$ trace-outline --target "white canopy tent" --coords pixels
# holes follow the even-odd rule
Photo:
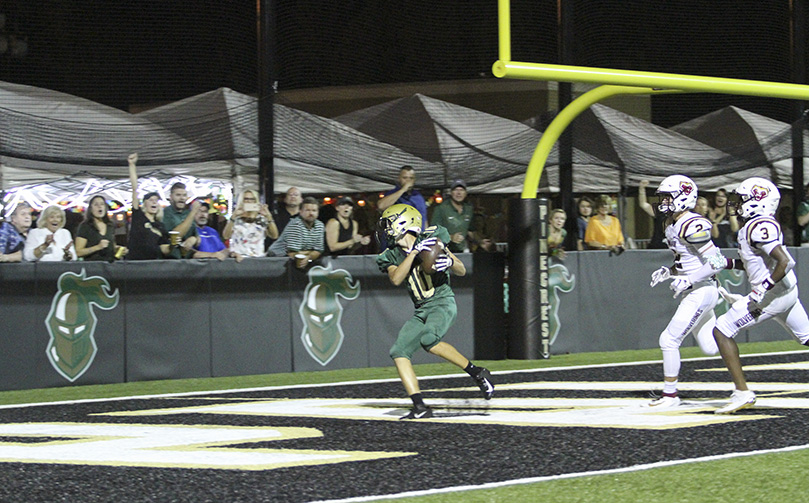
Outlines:
[[[127,185],[126,157],[132,152],[139,152],[139,176],[151,175],[164,185],[175,176],[238,187],[257,184],[257,99],[223,88],[137,114],[131,114],[70,95],[37,88],[0,82],[0,174],[3,190],[58,183],[67,190],[88,191],[87,186]],[[418,94],[354,112],[331,120],[278,104],[274,105],[274,186],[281,192],[294,185],[309,193],[342,193],[386,190],[396,182],[399,167],[408,163],[417,169],[419,187],[446,188],[456,178],[464,179],[473,192],[521,193],[526,168],[542,134],[530,126]],[[574,121],[574,192],[613,192],[647,178],[654,182],[672,173],[688,173],[707,191],[727,186],[751,174],[773,175],[780,186],[789,184],[789,125],[741,111],[731,111],[750,128],[728,128],[728,118],[718,113],[719,120],[708,116],[668,130],[602,105],[595,105]],[[547,162],[540,191],[558,191],[558,154],[555,146]],[[742,147],[729,150],[734,141]]]

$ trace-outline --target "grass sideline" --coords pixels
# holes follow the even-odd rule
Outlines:
[[[274,374],[230,377],[131,382],[118,384],[68,386],[62,387],[0,392],[0,405],[52,402],[57,401],[93,399],[235,389],[275,386],[281,386],[381,379],[394,379],[398,377],[393,365],[388,367]],[[659,361],[661,357],[659,349],[555,355],[548,359],[538,360],[515,360],[475,361],[476,364],[485,366],[494,372],[501,371],[645,361]],[[801,348],[793,341],[745,343],[739,345],[741,354],[749,354],[797,350]],[[418,376],[451,374],[461,372],[454,366],[447,363],[415,365]],[[704,356],[697,347],[683,347],[681,351],[683,358],[694,358]]]
[[[488,489],[449,492],[416,497],[398,498],[394,500],[411,503],[454,503],[461,500],[465,503],[511,503],[517,501],[551,501],[555,503],[611,503],[642,502],[646,503],[771,502],[790,502],[805,501],[809,492],[809,478],[801,467],[809,466],[809,449],[787,452],[685,464],[628,472],[560,479]],[[0,392],[0,404],[15,404],[231,389],[396,378],[396,370],[392,367],[220,378],[140,382],[108,385],[71,386],[56,388]],[[476,362],[498,371],[660,360],[660,351],[646,350],[556,355],[547,360],[513,360]],[[800,346],[792,341],[740,344],[741,354],[750,354],[799,350]],[[416,366],[417,373],[422,376],[456,373],[458,369],[448,364],[430,364]],[[694,358],[703,356],[697,347],[682,348],[683,358]],[[385,497],[363,501],[391,501]]]

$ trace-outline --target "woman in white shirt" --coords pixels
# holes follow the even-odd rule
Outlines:
[[[29,231],[23,254],[24,260],[29,261],[68,261],[77,259],[72,237],[69,231],[64,228],[66,217],[64,212],[59,206],[53,205],[44,209],[37,220],[37,228]]]
[[[222,235],[223,240],[230,240],[229,249],[243,256],[250,257],[266,257],[265,238],[278,239],[279,231],[267,204],[259,204],[258,195],[254,190],[245,190],[240,196],[232,216],[223,230]]]

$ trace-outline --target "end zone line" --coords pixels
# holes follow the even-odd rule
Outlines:
[[[424,490],[385,495],[365,496],[345,499],[323,500],[316,500],[309,503],[355,503],[397,499],[448,493],[502,488],[508,486],[529,484],[557,480],[625,473],[640,471],[686,464],[721,460],[766,454],[786,452],[808,449],[809,444],[797,446],[726,454],[679,460],[664,461],[621,468],[546,476],[520,479],[476,485],[468,485]]]
[[[332,386],[347,386],[354,385],[399,382],[398,378],[360,380],[325,383],[273,386],[232,389],[226,389],[145,395],[82,399],[47,402],[12,404],[0,405],[0,410],[7,409],[46,406],[53,405],[64,405],[107,402],[116,401],[199,396],[204,395],[209,395],[295,389],[318,388]],[[662,363],[662,359],[631,362],[603,363],[599,364],[567,366],[543,368],[511,370],[491,372],[494,375],[506,375],[519,373],[544,372],[639,365],[654,364]],[[805,349],[790,351],[746,354],[741,354],[742,358],[749,357],[772,356],[806,353]],[[465,377],[464,374],[449,374],[419,377],[419,381]],[[683,358],[682,362],[691,361],[721,360],[721,356]]]

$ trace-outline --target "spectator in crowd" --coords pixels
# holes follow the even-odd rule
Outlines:
[[[566,212],[562,209],[554,209],[549,216],[549,227],[547,239],[548,253],[562,260],[565,258],[565,251],[563,247],[563,243],[567,235],[567,231],[564,227],[566,220]]]
[[[336,216],[328,221],[325,226],[326,243],[332,256],[346,255],[354,253],[360,246],[364,246],[370,244],[370,236],[364,236],[359,233],[359,223],[353,218],[354,202],[350,197],[341,197],[336,204]]]
[[[801,227],[800,242],[800,246],[804,247],[809,246],[809,183],[805,187],[804,199],[799,203],[797,212],[798,218],[797,223]]]
[[[32,223],[32,209],[26,202],[19,202],[9,216],[9,221],[5,221],[0,224],[0,262],[20,262],[23,258],[23,249],[25,245],[25,241]]]
[[[782,229],[784,246],[796,246],[794,235],[794,224],[795,220],[792,207],[788,206],[782,206],[778,211],[777,216],[777,220]]]
[[[620,221],[615,217],[610,214],[612,206],[612,201],[610,197],[606,195],[602,195],[598,197],[596,204],[596,215],[591,218],[588,223],[585,235],[585,239],[588,249],[595,250],[608,250],[615,254],[619,254],[623,252],[624,239],[622,232]]]
[[[256,192],[248,189],[243,191],[238,199],[236,207],[230,220],[223,230],[222,237],[226,240],[230,240],[230,250],[235,252],[245,257],[261,257],[266,256],[265,237],[276,239],[280,236],[273,216],[266,204],[259,204],[259,200]]]
[[[653,219],[653,226],[652,235],[647,248],[652,249],[665,249],[667,247],[664,241],[665,215],[661,211],[656,211],[648,201],[646,191],[646,187],[650,184],[649,180],[642,180],[639,184],[638,199],[639,207]]]
[[[177,182],[171,186],[169,197],[170,205],[163,210],[163,224],[170,234],[177,233],[179,244],[171,247],[170,257],[177,259],[191,256],[193,248],[199,244],[194,218],[199,205],[199,201],[194,201],[189,209],[187,202],[188,196],[185,184]]]
[[[715,195],[713,205],[709,208],[708,215],[709,220],[713,223],[712,236],[715,245],[720,248],[732,248],[736,246],[734,237],[740,227],[734,208],[728,206],[728,198],[726,189],[719,189]]]
[[[317,200],[311,197],[306,197],[301,204],[300,216],[289,223],[282,234],[270,248],[270,256],[282,256],[286,255],[295,260],[295,266],[300,269],[306,269],[310,263],[320,258],[324,251],[324,235],[325,227],[322,221],[318,220],[319,206]]]
[[[64,227],[66,220],[65,212],[57,204],[47,207],[39,216],[37,220],[37,228],[30,230],[27,237],[23,254],[24,260],[29,261],[69,261],[77,259],[71,234]]]
[[[132,214],[128,244],[129,251],[127,255],[127,260],[148,260],[161,259],[169,255],[171,246],[169,235],[162,221],[162,209],[160,205],[160,195],[156,192],[147,193],[144,197],[141,205],[138,198],[138,184],[136,163],[138,158],[138,154],[132,154],[128,157],[130,182],[132,189]]]
[[[588,196],[582,196],[579,200],[577,204],[578,215],[577,220],[577,228],[578,232],[577,241],[577,249],[580,251],[587,249],[585,238],[586,231],[593,211],[593,202]]]
[[[385,193],[384,197],[380,199],[377,205],[378,210],[382,212],[394,204],[406,204],[417,209],[422,216],[422,228],[426,228],[427,224],[427,205],[425,200],[418,190],[414,189],[416,178],[415,170],[412,166],[406,165],[400,168],[398,179],[398,184],[392,189]]]
[[[695,208],[694,207],[694,212],[700,215],[707,218],[710,206],[708,199],[700,195],[697,200]]]
[[[450,197],[434,209],[431,218],[431,224],[444,226],[450,232],[450,241],[447,245],[448,249],[454,253],[469,252],[469,244],[466,238],[471,237],[474,214],[474,208],[472,204],[466,201],[467,195],[466,183],[462,180],[455,180],[451,186]]]
[[[86,261],[106,261],[111,262],[127,253],[126,247],[116,246],[114,238],[114,228],[109,216],[109,207],[104,197],[100,195],[95,195],[90,199],[85,212],[85,219],[77,228],[75,240],[76,255]]]
[[[291,219],[295,218],[299,215],[302,198],[302,193],[297,187],[290,187],[285,194],[282,203],[283,203],[276,213],[275,220],[279,235],[284,229]],[[275,236],[274,240],[279,236]]]
[[[472,247],[473,252],[493,252],[497,251],[497,243],[507,241],[507,200],[502,200],[500,211],[495,211],[490,215],[483,206],[476,207],[472,226],[476,230],[473,232]]]
[[[193,258],[213,258],[223,261],[229,257],[235,258],[236,262],[240,262],[244,259],[239,253],[230,251],[224,244],[218,233],[213,227],[209,226],[210,206],[208,203],[203,201],[196,207],[194,220],[197,231],[199,242],[193,254]]]

